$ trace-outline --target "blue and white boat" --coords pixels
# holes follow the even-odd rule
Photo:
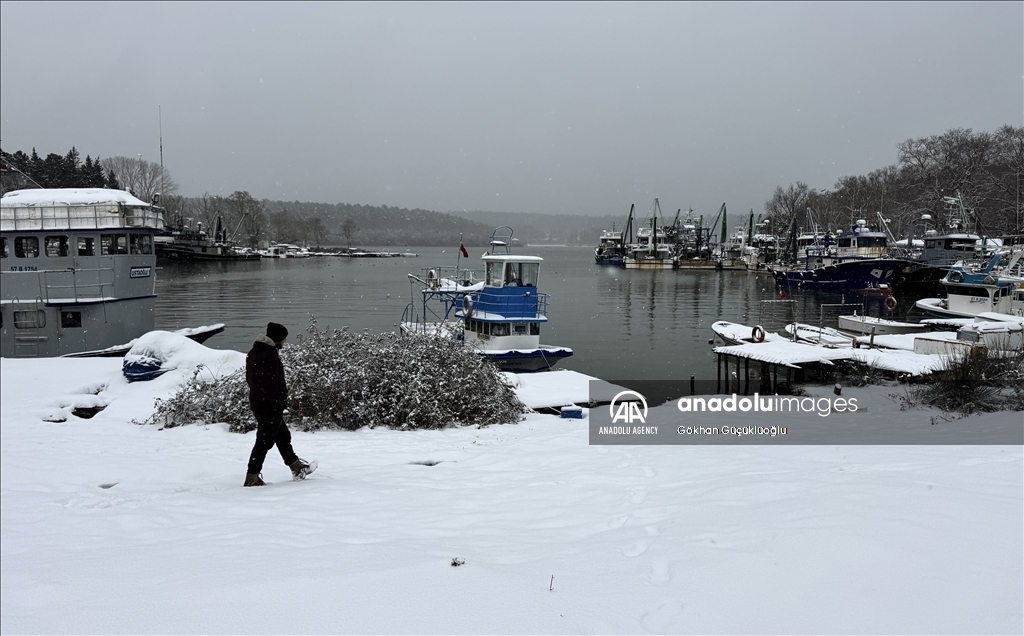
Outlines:
[[[1012,253],[1000,252],[994,255],[984,267],[975,270],[962,262],[952,265],[942,283],[947,295],[946,299],[926,298],[916,302],[916,307],[937,318],[972,318],[986,312],[1019,316],[1024,316],[1024,278],[1010,274],[1021,261],[1024,251],[1018,250]],[[999,269],[1000,262],[1007,258],[1006,264]]]
[[[435,334],[460,338],[505,371],[530,372],[550,370],[559,360],[573,355],[570,348],[539,344],[541,328],[548,320],[548,295],[538,292],[541,257],[511,254],[512,229],[506,226],[495,230],[491,238],[491,250],[482,257],[485,269],[483,281],[476,281],[474,272],[469,270],[437,268],[428,270],[425,278],[410,276],[414,280],[424,284],[422,310],[410,304],[402,321],[402,332],[406,334]]]

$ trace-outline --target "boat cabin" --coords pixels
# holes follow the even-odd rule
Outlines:
[[[547,295],[537,293],[540,263],[544,260],[540,257],[503,254],[482,256],[485,266],[485,278],[482,290],[465,296],[461,311],[455,314],[465,321],[465,341],[489,349],[531,349],[539,346],[540,324],[546,322]]]
[[[885,233],[872,230],[867,224],[865,220],[859,220],[852,228],[851,232],[842,234],[836,238],[836,255],[841,259],[847,259],[854,258],[859,259],[882,258],[887,256],[887,237]]]

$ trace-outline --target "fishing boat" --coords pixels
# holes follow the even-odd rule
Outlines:
[[[169,235],[159,235],[154,238],[155,247],[158,260],[187,260],[222,261],[259,260],[260,255],[252,251],[238,249],[223,227],[222,220],[218,215],[212,238],[204,229],[201,222],[195,228],[182,224],[172,230]]]
[[[772,269],[773,276],[779,284],[819,290],[846,291],[888,285],[906,269],[912,265],[909,260],[889,258],[887,254],[887,234],[871,229],[862,218],[853,225],[851,231],[838,236],[833,247],[831,234],[825,233],[820,248],[810,247],[806,249],[804,259],[797,267]]]
[[[120,190],[90,188],[15,190],[0,197],[0,233],[2,237],[2,261],[0,313],[0,354],[4,357],[51,357],[111,347],[128,341],[154,329],[156,255],[153,237],[164,228],[163,210]]]
[[[490,241],[491,249],[483,256],[484,278],[478,282],[473,271],[456,268],[429,268],[424,277],[409,275],[412,282],[422,284],[422,304],[420,308],[411,303],[406,309],[401,325],[401,333],[409,335],[440,335],[458,338],[505,371],[530,372],[549,370],[560,360],[573,355],[570,348],[540,344],[541,326],[548,321],[548,295],[537,291],[542,257],[511,254],[513,229],[505,226],[495,230]]]
[[[1024,316],[1024,279],[1010,274],[1020,263],[1024,250],[1016,250],[1009,252],[997,252],[983,268],[975,269],[962,262],[953,265],[942,282],[947,295],[945,299],[927,298],[917,301],[916,307],[937,318],[971,318],[985,312]],[[1005,257],[1006,264],[997,269]]]

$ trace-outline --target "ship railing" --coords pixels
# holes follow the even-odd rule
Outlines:
[[[549,304],[549,295],[524,288],[522,295],[496,294],[483,291],[472,295],[478,311],[496,314],[509,318],[533,318],[538,315],[547,317]]]
[[[7,231],[100,229],[113,228],[139,228],[164,229],[163,209],[151,206],[141,207],[126,206],[115,202],[107,204],[66,206],[38,206],[6,207],[0,208],[0,230]]]
[[[101,299],[113,295],[114,280],[113,268],[76,269],[69,268],[65,270],[39,270],[35,272],[39,291],[36,295],[40,302],[49,303],[54,300],[68,300],[74,302]],[[4,277],[18,275],[18,280],[24,280],[25,275],[31,273],[19,272],[0,272]],[[82,282],[79,275],[95,273],[95,282]],[[109,273],[110,282],[103,282],[104,273]],[[14,285],[13,280],[4,281],[4,285]],[[57,290],[70,290],[71,294],[67,295]],[[66,279],[70,275],[70,284],[66,284]],[[109,290],[108,296],[104,296],[104,290]]]

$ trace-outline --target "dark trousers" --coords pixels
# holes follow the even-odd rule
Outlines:
[[[276,445],[286,465],[290,465],[298,459],[291,446],[291,435],[288,427],[283,420],[283,413],[278,411],[268,412],[253,412],[258,423],[256,441],[250,456],[247,470],[248,474],[257,474],[261,472],[264,461],[269,450]]]

